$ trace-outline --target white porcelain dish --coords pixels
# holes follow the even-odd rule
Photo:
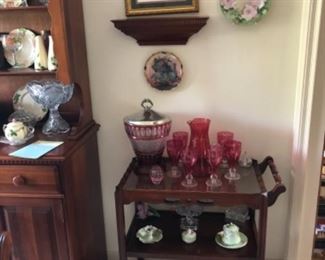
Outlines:
[[[21,68],[27,68],[34,64],[35,56],[35,34],[31,31],[27,29],[23,28],[19,28],[11,31],[9,34],[12,34],[16,40],[21,42],[22,46],[20,50],[18,50],[14,57],[12,50],[9,48],[4,47],[4,51],[5,57],[9,64],[12,66],[18,65]]]
[[[45,116],[47,114],[48,110],[41,105],[35,102],[29,94],[27,89],[25,86],[18,89],[13,96],[12,100],[13,102],[13,106],[15,111],[23,110],[29,114],[33,115],[33,116],[37,122],[38,121],[42,120]]]

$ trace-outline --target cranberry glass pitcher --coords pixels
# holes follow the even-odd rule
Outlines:
[[[204,118],[194,118],[193,120],[189,121],[188,122],[191,131],[189,147],[196,150],[198,157],[197,162],[194,169],[193,175],[198,176],[204,176],[208,175],[208,159],[207,161],[208,154],[208,150],[210,146],[209,137],[209,133],[210,119]]]

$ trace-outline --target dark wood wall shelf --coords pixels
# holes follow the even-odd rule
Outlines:
[[[127,35],[136,39],[139,45],[185,45],[190,37],[194,34],[200,31],[203,26],[207,24],[208,17],[176,17],[172,18],[148,18],[116,20],[112,20],[116,28],[118,29]]]

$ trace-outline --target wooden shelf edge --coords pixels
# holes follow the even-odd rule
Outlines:
[[[115,26],[119,30],[125,34],[135,39],[139,45],[185,45],[188,41],[190,37],[201,30],[203,26],[205,26],[209,17],[174,17],[172,18],[138,18],[134,19],[112,20],[111,21]]]
[[[10,12],[14,11],[12,12],[18,11],[41,10],[46,10],[48,9],[47,6],[35,5],[35,6],[19,7],[15,7],[5,8],[1,7],[0,10],[0,12]]]
[[[9,76],[26,75],[51,75],[55,76],[56,75],[56,71],[50,71],[46,70],[42,71],[38,71],[28,68],[26,69],[22,69],[12,70],[8,69],[4,70],[0,70],[0,76]]]

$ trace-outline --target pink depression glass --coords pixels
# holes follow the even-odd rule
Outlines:
[[[218,132],[217,133],[217,143],[220,144],[223,149],[223,160],[221,166],[222,168],[226,168],[228,167],[228,163],[225,155],[224,148],[225,143],[231,140],[233,140],[234,136],[234,133],[229,131],[220,131]]]
[[[222,185],[222,183],[219,178],[217,173],[217,169],[220,164],[221,164],[223,156],[223,150],[221,146],[217,144],[216,145],[212,145],[208,151],[208,159],[211,170],[210,178],[206,181],[206,185],[210,188],[214,188],[218,187]]]
[[[177,132],[173,132],[172,136],[173,140],[177,141],[181,141],[182,143],[182,150],[185,150],[187,146],[189,136],[188,132],[184,131],[175,131]]]
[[[166,142],[166,148],[169,159],[170,157],[171,167],[169,176],[175,178],[177,178],[181,176],[181,172],[178,167],[178,163],[183,149],[183,145],[182,141],[178,140],[171,139]]]
[[[189,148],[183,153],[182,157],[182,161],[184,165],[186,173],[185,178],[181,183],[183,187],[189,188],[196,187],[198,184],[196,180],[194,178],[192,174],[193,168],[197,161],[198,157],[196,150]]]
[[[228,161],[229,166],[229,170],[227,174],[224,176],[229,180],[239,180],[240,178],[240,176],[236,169],[237,164],[240,157],[241,151],[241,142],[235,140],[231,140],[227,142],[226,141],[224,149],[225,151],[225,155]]]
[[[153,165],[150,170],[150,178],[153,184],[155,185],[159,185],[162,181],[164,178],[164,174],[162,168],[158,165]]]
[[[188,122],[191,132],[190,139],[189,148],[194,149],[197,153],[197,160],[196,164],[194,168],[194,174],[197,176],[204,176],[208,174],[208,160],[207,158],[208,150],[210,146],[209,137],[209,133],[210,119],[206,118],[194,118],[193,120],[189,121]]]

